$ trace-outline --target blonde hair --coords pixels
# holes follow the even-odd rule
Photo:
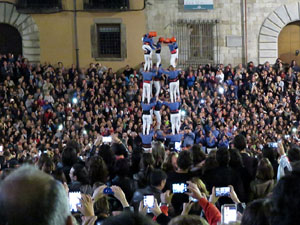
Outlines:
[[[197,185],[197,186],[201,192],[202,193],[203,193],[207,196],[209,196],[209,193],[207,189],[205,184],[204,184],[202,180],[196,177],[193,177],[191,181]]]

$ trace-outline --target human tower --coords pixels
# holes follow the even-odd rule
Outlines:
[[[178,61],[178,45],[175,37],[167,38],[159,37],[155,45],[153,39],[153,38],[157,36],[156,32],[149,32],[143,36],[142,41],[143,43],[142,48],[144,52],[144,57],[145,61],[143,74],[143,87],[142,102],[141,104],[143,112],[142,121],[143,119],[143,132],[142,139],[145,138],[149,141],[152,140],[153,132],[150,132],[151,125],[153,121],[152,116],[155,115],[157,123],[156,124],[156,129],[160,131],[161,125],[161,116],[160,112],[162,105],[166,105],[170,111],[170,118],[172,135],[179,134],[180,130],[180,103],[179,80],[179,75],[182,70],[176,70],[176,66]],[[163,43],[164,44],[168,45],[170,53],[170,65],[167,71],[161,67],[161,57],[160,55]],[[167,75],[170,97],[170,102],[159,100],[161,87],[163,83],[163,74]],[[156,54],[156,65],[153,66],[152,57],[154,50]],[[153,83],[155,88],[155,95],[152,96]],[[144,146],[145,149],[150,146]]]

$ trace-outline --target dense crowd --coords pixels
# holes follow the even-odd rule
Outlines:
[[[283,207],[282,202],[291,200],[292,196],[283,194],[288,177],[300,183],[297,173],[300,158],[299,141],[300,94],[299,81],[300,69],[294,61],[287,67],[283,65],[280,59],[272,66],[267,62],[263,65],[255,66],[251,61],[245,67],[241,64],[235,67],[231,65],[201,65],[197,68],[190,67],[182,70],[180,77],[181,127],[182,139],[177,149],[168,138],[171,132],[170,109],[163,105],[160,111],[162,118],[159,127],[154,115],[151,127],[154,134],[150,152],[144,152],[142,146],[142,93],[144,64],[135,70],[128,65],[119,74],[100,64],[91,63],[89,68],[65,68],[60,61],[57,65],[43,64],[32,65],[24,58],[15,58],[9,54],[0,56],[0,160],[3,185],[13,170],[26,163],[36,164],[39,169],[49,174],[61,182],[68,191],[84,193],[79,210],[87,219],[83,219],[85,223],[98,224],[119,224],[112,216],[118,211],[131,210],[150,215],[160,224],[184,224],[185,220],[192,224],[218,224],[221,220],[221,209],[224,204],[235,203],[239,212],[244,214],[241,224],[296,224],[294,216],[282,218],[278,208]],[[170,97],[167,75],[162,74],[161,87],[157,100],[168,101]],[[155,203],[149,212],[140,203],[145,195],[155,195]],[[184,193],[169,194],[173,191],[173,184],[186,184],[190,197]],[[216,197],[216,188],[229,187],[229,192],[226,196]],[[87,213],[85,206],[92,203],[93,212]],[[250,223],[251,218],[260,218],[263,223]],[[284,205],[286,215],[291,215],[290,208]],[[266,201],[273,202],[271,209],[267,210]],[[245,212],[243,203],[250,203]],[[268,213],[272,213],[272,219],[268,220]],[[149,224],[146,219],[140,218],[145,224]],[[191,203],[193,197],[199,204]],[[186,216],[190,213],[198,217]],[[8,219],[7,214],[3,218]]]

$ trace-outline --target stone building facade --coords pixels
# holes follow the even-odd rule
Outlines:
[[[293,0],[282,0],[278,1],[272,0],[214,0],[214,9],[210,10],[184,10],[184,0],[148,0],[146,9],[147,25],[147,30],[152,31],[157,31],[158,35],[163,37],[178,36],[178,26],[182,23],[186,23],[189,30],[196,23],[211,24],[212,30],[211,36],[212,43],[213,55],[210,59],[204,58],[200,60],[203,63],[210,62],[215,64],[220,63],[226,64],[230,63],[234,65],[247,62],[252,61],[256,64],[268,61],[273,64],[279,56],[278,53],[278,37],[282,29],[289,23],[300,20],[300,2]],[[190,34],[189,32],[183,32],[182,37],[179,37],[180,58],[185,51],[188,51],[190,55],[193,54],[191,40],[187,40]],[[162,54],[163,63],[168,63],[169,57],[168,47],[164,47]],[[187,60],[194,57],[187,56]],[[182,47],[180,42],[184,43]],[[186,63],[181,61],[182,64]]]

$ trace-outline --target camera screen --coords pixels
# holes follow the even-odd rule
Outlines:
[[[181,151],[181,142],[175,142],[175,150],[177,151]]]
[[[230,187],[217,187],[216,190],[216,197],[226,196],[230,196]]]
[[[144,196],[144,207],[147,206],[148,206],[147,213],[148,213],[152,212],[149,210],[154,207],[154,196],[152,195],[148,195]]]
[[[222,217],[223,215],[223,220],[224,224],[229,224],[231,222],[235,222],[237,218],[237,211],[235,206],[224,206],[223,208],[223,212]]]
[[[103,143],[111,143],[112,141],[112,137],[110,136],[106,136],[108,137],[103,137],[102,141],[103,139]]]
[[[80,204],[81,193],[79,192],[69,192],[69,199],[70,211],[72,212],[76,212],[78,211],[76,206]]]
[[[187,184],[185,183],[174,183],[176,184],[172,184],[172,192],[175,193],[183,193],[187,192]]]

